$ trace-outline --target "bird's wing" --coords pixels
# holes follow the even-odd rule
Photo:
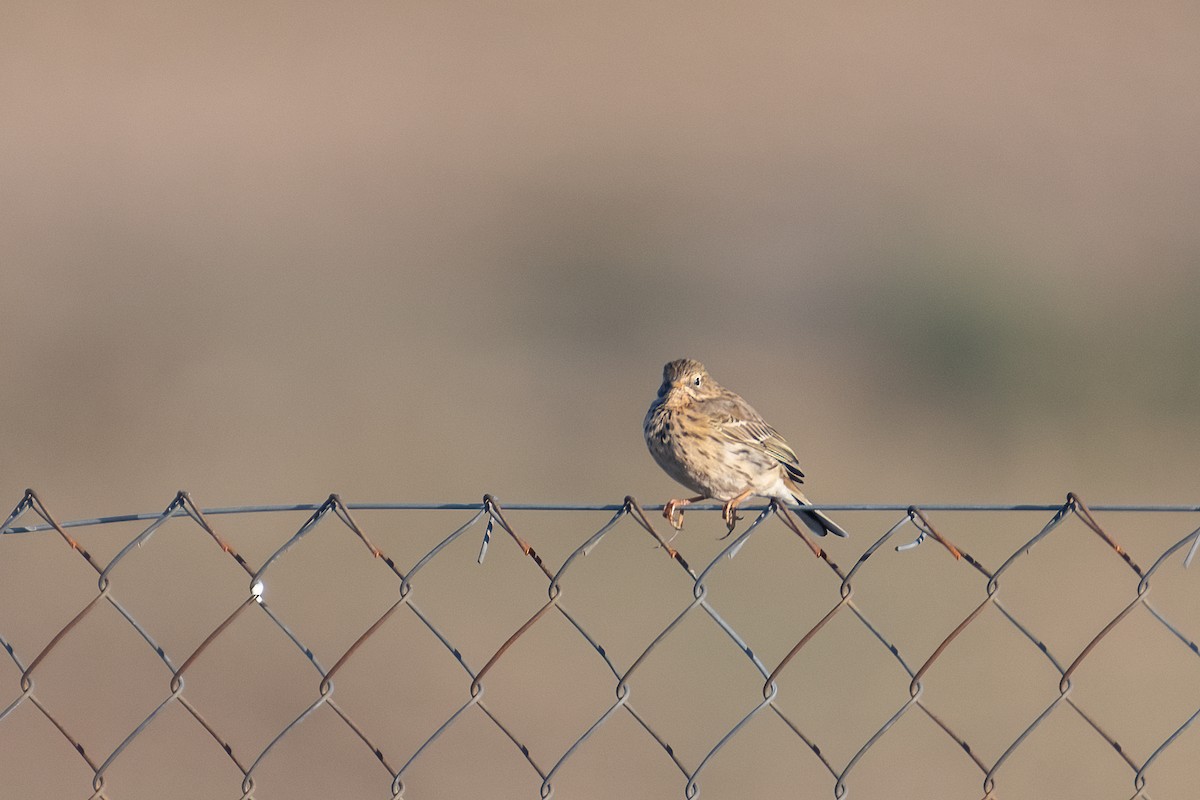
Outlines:
[[[731,394],[708,401],[709,408],[705,409],[713,423],[714,430],[723,438],[733,443],[753,447],[766,453],[780,462],[794,481],[802,483],[804,475],[796,455],[784,438],[741,398]]]

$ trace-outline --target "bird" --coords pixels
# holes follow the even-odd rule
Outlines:
[[[661,386],[645,417],[643,427],[645,441],[652,457],[671,478],[698,494],[694,498],[669,500],[662,514],[678,532],[683,525],[683,506],[711,498],[723,502],[722,517],[731,533],[736,526],[738,505],[752,495],[767,497],[786,505],[797,504],[799,517],[810,530],[821,536],[831,533],[844,538],[848,533],[821,511],[805,507],[812,505],[799,488],[805,477],[795,453],[782,436],[739,395],[717,383],[700,361],[684,358],[671,361],[664,366]]]

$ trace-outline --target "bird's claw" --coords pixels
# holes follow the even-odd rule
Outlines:
[[[669,502],[664,509],[663,515],[677,532],[682,530],[683,526],[683,511],[677,509],[675,503]]]
[[[732,533],[738,523],[742,518],[737,512],[736,507],[731,507],[727,506],[722,513],[722,517],[727,526],[728,531]]]

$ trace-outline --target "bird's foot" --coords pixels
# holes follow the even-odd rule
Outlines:
[[[725,505],[722,510],[722,518],[726,524],[730,534],[735,528],[738,521],[743,518],[737,514],[737,503],[731,502]]]
[[[663,515],[677,532],[681,531],[683,527],[683,511],[677,507],[683,504],[687,501],[671,500],[664,506]]]

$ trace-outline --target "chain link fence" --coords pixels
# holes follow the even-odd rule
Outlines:
[[[814,540],[785,507],[757,506],[728,537],[712,507],[689,507],[686,530],[668,541],[665,522],[630,497],[615,505],[409,504],[353,504],[333,495],[320,504],[202,510],[182,491],[161,512],[60,523],[35,492],[27,490],[0,529],[0,642],[8,656],[0,670],[0,786],[4,797],[406,797],[802,797],[1165,798],[1194,796],[1200,709],[1200,586],[1187,569],[1200,541],[1196,507],[1089,507],[1073,494],[1061,505],[979,506],[825,505],[851,533],[849,541]]]

